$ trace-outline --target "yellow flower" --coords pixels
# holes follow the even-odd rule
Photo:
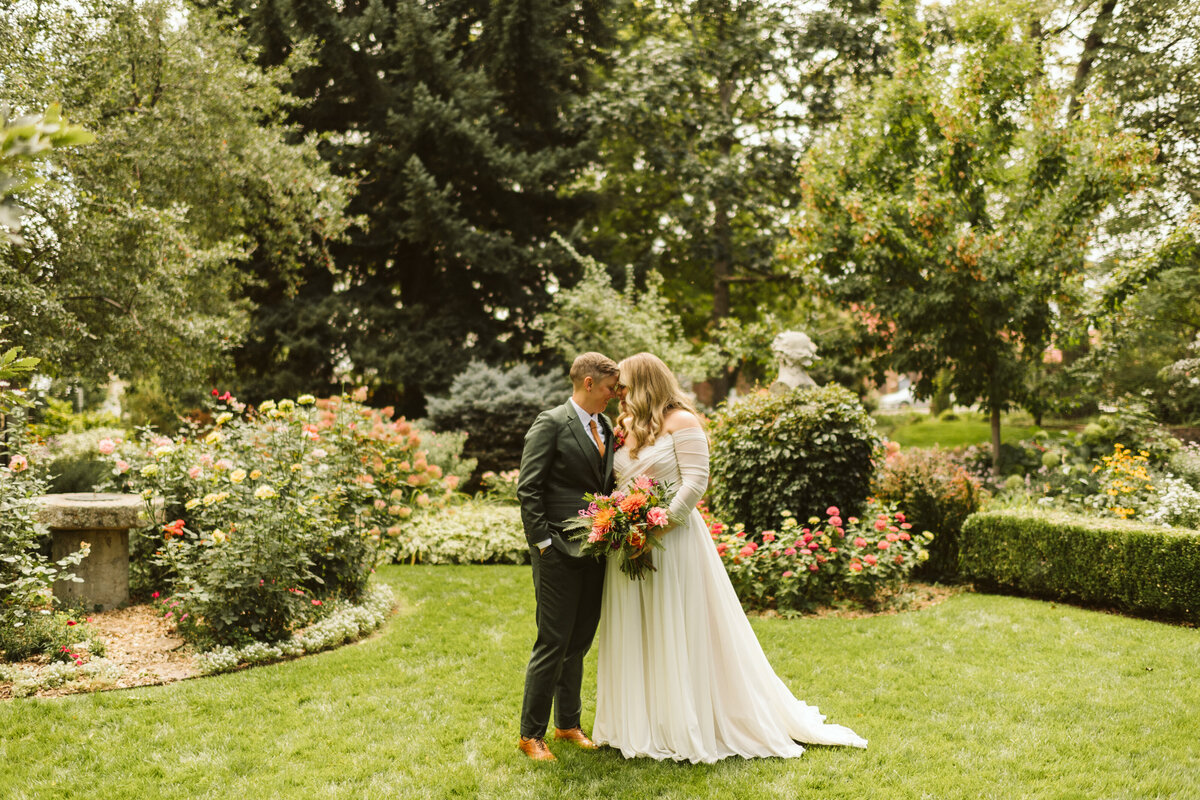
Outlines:
[[[185,510],[191,510],[197,507],[201,503],[200,499],[196,498],[192,498],[185,503]]]
[[[219,529],[213,531],[212,536],[212,540],[216,543],[222,543],[228,541],[228,535],[224,532]]]
[[[262,473],[259,469],[253,469],[249,474],[250,479],[255,480],[261,477]]]
[[[259,499],[267,499],[275,497],[277,494],[271,486],[267,485],[262,485],[254,491],[254,496]]]
[[[204,442],[208,444],[214,444],[221,441],[222,437],[220,433],[214,430],[207,435],[204,439]]]
[[[276,403],[271,400],[267,400],[259,405],[259,411],[265,413],[272,411],[276,408]]]
[[[155,456],[160,457],[167,455],[173,452],[173,447],[169,445],[163,445],[158,447],[153,451]]]
[[[310,405],[315,403],[315,397],[310,394],[304,394],[297,398],[296,402],[300,405]]]
[[[232,413],[228,412],[223,412],[217,416],[216,421],[216,425],[222,425],[227,422],[233,419]]]
[[[289,413],[295,409],[295,403],[289,399],[284,399],[279,402],[278,407],[279,411],[286,413]]]
[[[158,474],[159,470],[158,466],[154,464],[150,464],[141,468],[140,472],[142,476],[152,477]]]
[[[234,483],[241,483],[247,476],[246,470],[236,469],[230,475],[230,480]]]
[[[302,469],[303,467],[300,463],[295,463],[291,465],[291,471],[296,472]]]

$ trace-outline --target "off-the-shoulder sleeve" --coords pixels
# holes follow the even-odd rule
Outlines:
[[[675,431],[673,435],[674,448],[681,478],[681,484],[670,504],[668,511],[672,520],[680,520],[690,513],[703,496],[707,488],[709,476],[709,450],[707,437],[702,429],[689,427]]]

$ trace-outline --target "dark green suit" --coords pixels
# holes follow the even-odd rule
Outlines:
[[[584,493],[609,493],[614,489],[612,424],[601,414],[605,453],[602,460],[579,419],[571,401],[540,414],[526,434],[517,488],[525,534],[531,548],[538,634],[527,670],[520,733],[528,738],[545,736],[553,703],[557,728],[572,728],[580,726],[583,659],[592,642],[599,619],[604,563],[594,558],[578,556],[579,543],[565,538],[560,522],[575,517],[585,505]],[[537,542],[552,540],[544,553],[538,553]]]

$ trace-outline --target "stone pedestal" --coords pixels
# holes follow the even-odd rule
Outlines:
[[[57,560],[80,549],[83,541],[90,543],[90,554],[71,571],[84,582],[56,581],[53,588],[55,597],[71,602],[81,602],[98,610],[108,610],[129,602],[129,529],[151,523],[146,514],[145,502],[139,495],[95,493],[73,493],[42,496],[39,520],[50,527],[52,539],[52,559]]]

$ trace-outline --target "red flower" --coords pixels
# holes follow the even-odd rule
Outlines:
[[[809,565],[809,570],[813,572],[815,572],[819,570],[819,565],[815,563],[813,563]]]
[[[159,592],[155,591],[157,592],[153,592],[151,596],[153,598],[157,598],[160,596]]]
[[[219,390],[215,388],[213,388],[211,393],[213,397],[218,397],[219,395]]]
[[[319,606],[323,604],[321,600],[314,599],[311,602],[313,606]]]
[[[878,549],[885,550],[890,547],[890,543],[886,540],[882,540],[878,542],[877,547]]]
[[[877,559],[875,555],[871,554],[865,556],[864,561],[869,565],[874,565],[877,563]]]
[[[772,542],[776,539],[776,535],[771,532],[764,532],[762,537],[764,542]]]
[[[73,626],[77,624],[76,621],[72,620],[68,620],[67,623],[68,626]]]

